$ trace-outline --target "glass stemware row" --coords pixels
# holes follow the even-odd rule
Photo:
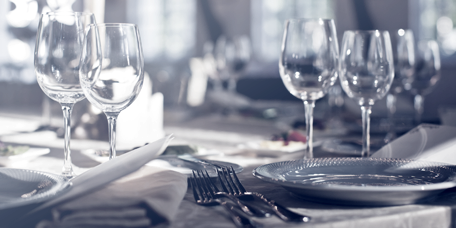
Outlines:
[[[358,101],[362,111],[363,127],[363,156],[369,156],[370,140],[369,133],[371,108],[375,101],[385,97],[394,79],[394,65],[390,38],[388,31],[348,31],[344,33],[340,56],[339,51],[335,25],[333,19],[292,19],[286,21],[281,53],[279,64],[280,74],[284,84],[290,93],[304,101],[305,109],[307,147],[304,158],[313,158],[312,142],[313,132],[313,108],[316,100],[324,96],[339,76],[342,88],[349,97]]]
[[[64,118],[64,164],[62,174],[69,179],[74,176],[70,153],[71,112],[75,103],[82,100],[86,97],[95,106],[104,111],[108,118],[109,124],[110,160],[116,156],[115,147],[115,133],[116,119],[119,113],[133,102],[141,89],[143,78],[143,60],[141,43],[138,28],[132,24],[96,24],[95,18],[92,13],[69,12],[49,12],[41,15],[37,36],[34,58],[35,69],[38,83],[43,91],[47,96],[61,104]]]

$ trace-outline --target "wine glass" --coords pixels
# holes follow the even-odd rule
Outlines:
[[[41,15],[40,21],[37,34],[37,38],[34,56],[34,63],[38,84],[46,95],[52,99],[60,103],[62,107],[64,120],[64,164],[62,174],[68,178],[72,178],[74,175],[71,159],[70,144],[71,112],[75,103],[85,98],[84,94],[79,82],[79,77],[80,59],[84,34],[84,29],[90,24],[96,23],[93,13],[67,12],[49,12]]]
[[[394,115],[396,112],[396,103],[398,94],[403,92],[404,88],[408,88],[413,80],[414,69],[415,65],[415,49],[413,32],[410,30],[399,29],[396,34],[396,49],[394,61],[395,63],[395,76],[391,87],[386,99],[387,103],[389,126],[389,131],[385,138],[385,142],[389,142],[396,138],[396,134],[394,120]]]
[[[419,41],[417,48],[417,54],[415,72],[413,80],[411,84],[411,91],[414,96],[414,106],[416,115],[415,120],[416,124],[420,124],[423,111],[424,111],[424,96],[430,93],[435,87],[440,78],[440,67],[441,67],[439,51],[439,46],[435,40],[428,40],[426,41]]]
[[[103,111],[106,115],[108,120],[109,141],[110,147],[109,159],[116,157],[116,151],[115,147],[116,139],[116,121],[120,112],[126,108],[135,100],[141,89],[144,76],[143,71],[144,65],[141,42],[138,28],[135,24],[107,23],[106,24],[90,25],[87,30],[85,39],[83,45],[83,50],[81,58],[80,81],[85,95],[91,104]]]
[[[337,79],[338,73],[339,51],[335,25],[333,19],[291,19],[286,21],[279,63],[279,71],[283,82],[288,91],[297,98],[303,100],[305,108],[306,134],[307,144],[304,158],[313,158],[313,110],[316,100],[322,98]]]
[[[343,89],[349,97],[356,100],[361,107],[362,115],[363,138],[362,139],[362,157],[370,156],[370,118],[371,108],[374,104],[376,100],[382,99],[388,92],[392,84],[394,77],[394,67],[392,47],[389,33],[387,31],[371,30],[369,31],[345,31],[343,36],[340,60],[340,80]]]

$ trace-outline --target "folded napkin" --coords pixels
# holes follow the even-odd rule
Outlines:
[[[386,145],[372,155],[372,157],[383,158],[401,158],[422,160],[447,163],[452,164],[456,164],[456,156],[454,156],[456,149],[456,127],[427,124],[422,124],[390,143]]]
[[[79,197],[57,207],[52,209],[53,220],[42,221],[36,226],[41,228],[50,227],[149,227],[154,225],[172,220],[175,215],[187,189],[187,176],[173,171],[155,167],[148,166],[115,182],[112,183],[103,188],[89,194]]]

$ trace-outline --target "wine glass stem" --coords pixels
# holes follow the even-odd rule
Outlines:
[[[237,88],[237,79],[233,78],[230,78],[228,81],[228,88],[227,86],[228,92],[235,93]]]
[[[371,106],[361,106],[362,116],[362,127],[363,131],[362,146],[362,157],[369,157],[370,155],[370,122]]]
[[[112,159],[116,157],[116,122],[118,115],[117,113],[106,113],[106,115],[108,120],[109,142],[110,146],[110,150],[109,159]]]
[[[306,145],[306,149],[304,157],[304,159],[309,159],[313,158],[313,110],[315,105],[315,101],[314,100],[306,101],[308,100],[304,101],[305,112],[306,128],[306,141],[307,141]]]
[[[417,125],[421,123],[422,114],[424,110],[424,97],[422,95],[418,94],[414,96],[414,106],[416,113],[415,117],[415,121]]]
[[[388,94],[387,97],[386,102],[387,100],[388,118],[388,132],[387,136],[389,138],[385,140],[389,141],[395,138],[396,136],[396,132],[394,122],[394,116],[396,112],[397,95],[393,94]]]
[[[61,103],[63,113],[64,121],[64,165],[62,171],[62,175],[69,179],[73,177],[74,175],[71,158],[70,142],[71,132],[71,114],[74,103]]]

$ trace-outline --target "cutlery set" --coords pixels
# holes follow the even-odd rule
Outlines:
[[[193,192],[194,198],[197,204],[207,206],[221,205],[226,208],[236,226],[241,227],[260,227],[263,225],[251,218],[256,217],[260,218],[269,217],[273,214],[282,220],[288,222],[309,222],[311,218],[308,216],[298,214],[257,192],[248,192],[239,180],[233,168],[222,167],[216,169],[217,173],[217,179],[221,187],[222,192],[210,177],[206,170],[194,170],[190,182]]]

